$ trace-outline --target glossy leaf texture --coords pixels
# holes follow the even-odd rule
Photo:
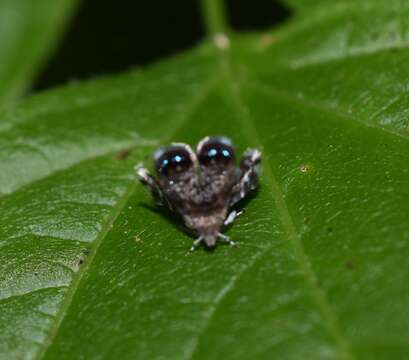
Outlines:
[[[3,0],[0,3],[0,106],[4,107],[13,101],[25,91],[35,77],[37,72],[53,48],[74,8],[77,0]]]
[[[27,100],[12,113],[2,115],[6,128],[1,132],[0,219],[0,355],[5,358],[52,359],[209,359],[391,359],[408,359],[409,300],[407,260],[409,253],[409,141],[407,111],[407,50],[409,6],[400,1],[374,2],[345,2],[342,7],[317,8],[280,29],[259,35],[231,35],[230,46],[206,43],[196,49],[142,71],[66,87]],[[262,148],[264,159],[260,190],[244,205],[247,211],[226,233],[240,245],[238,249],[220,245],[213,253],[202,250],[185,257],[193,239],[182,231],[180,220],[169,218],[155,207],[146,192],[135,180],[133,166],[140,162],[150,165],[150,155],[157,145],[179,140],[193,144],[207,134],[228,134],[241,152],[248,146]]]

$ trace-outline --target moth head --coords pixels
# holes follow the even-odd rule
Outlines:
[[[207,137],[200,141],[197,147],[196,153],[197,153],[198,160],[201,166],[211,166],[220,167],[224,168],[235,163],[235,152],[231,141],[229,138],[221,136],[214,136],[210,137]]]
[[[166,178],[170,180],[179,178],[181,175],[185,174],[194,168],[196,159],[195,155],[191,149],[188,145],[184,144],[175,143],[168,147],[161,148],[155,152],[154,157],[156,171],[159,178]]]

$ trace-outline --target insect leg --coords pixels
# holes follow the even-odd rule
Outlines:
[[[189,253],[191,253],[196,250],[196,248],[200,245],[203,240],[203,237],[199,237],[199,238],[195,240],[192,246],[189,251]]]
[[[234,210],[230,212],[228,216],[224,222],[224,226],[228,226],[232,224],[236,218],[244,213],[244,210],[238,210],[240,211]]]
[[[258,184],[259,166],[261,159],[261,152],[255,149],[248,149],[244,154],[241,160],[240,165],[240,176],[237,184],[233,190],[233,194],[230,201],[230,206],[232,206],[242,199],[247,196],[248,193],[256,188]]]
[[[138,178],[142,184],[148,187],[155,201],[160,205],[166,205],[170,209],[172,209],[171,205],[162,190],[158,182],[149,172],[145,167],[136,166],[135,168]]]
[[[218,236],[219,237],[225,242],[230,245],[233,246],[238,245],[227,236],[221,233],[219,233]]]

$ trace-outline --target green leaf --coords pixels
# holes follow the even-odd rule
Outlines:
[[[324,6],[329,3],[325,0],[282,0],[281,2],[288,5],[293,11],[298,12],[303,12],[311,10],[309,9],[317,10],[314,8],[321,7],[327,10],[331,11],[335,8],[339,6],[344,7],[344,6],[348,7],[356,4],[360,5],[365,4],[377,3],[382,5],[383,2],[384,6],[386,3],[382,0],[363,0],[359,2],[352,0],[336,0],[331,2],[331,6]]]
[[[0,5],[0,105],[2,107],[8,104],[21,94],[28,87],[47,56],[51,51],[56,40],[59,36],[66,21],[73,10],[76,0],[1,0]]]
[[[229,47],[225,37],[145,70],[58,89],[27,100],[13,112],[2,115],[0,162],[0,225],[0,357],[38,359],[108,358],[137,359],[272,359],[404,359],[408,358],[409,291],[406,286],[409,231],[409,162],[409,142],[407,108],[408,4],[390,0],[387,5],[381,3],[351,2],[341,8],[315,10],[280,29],[261,35],[232,35]],[[240,243],[238,249],[220,245],[214,252],[199,250],[191,256],[185,256],[193,240],[181,230],[180,221],[169,219],[154,207],[146,191],[134,180],[133,165],[140,162],[150,165],[150,154],[160,144],[176,141],[194,143],[207,134],[226,134],[232,138],[241,152],[248,146],[262,148],[264,159],[260,191],[245,205],[247,211],[226,234]]]

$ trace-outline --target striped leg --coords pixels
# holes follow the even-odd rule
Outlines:
[[[144,185],[148,187],[154,199],[158,205],[164,205],[171,209],[173,208],[163,192],[157,180],[151,175],[147,169],[143,167],[137,166],[135,168],[139,181]]]
[[[231,246],[236,246],[237,244],[227,236],[221,233],[219,233],[218,236],[220,238],[225,242]]]
[[[243,214],[244,210],[240,210],[238,211],[236,210],[232,210],[229,214],[225,221],[224,220],[224,225],[225,227],[231,225],[237,217]]]
[[[239,180],[237,184],[233,190],[233,194],[230,202],[230,206],[232,206],[247,196],[249,192],[255,189],[258,185],[259,170],[259,166],[261,161],[261,152],[255,149],[248,149],[244,154],[241,160],[240,165],[240,176]]]
[[[195,251],[198,246],[202,243],[203,239],[203,237],[200,237],[194,241],[193,244],[188,253],[189,254]]]

